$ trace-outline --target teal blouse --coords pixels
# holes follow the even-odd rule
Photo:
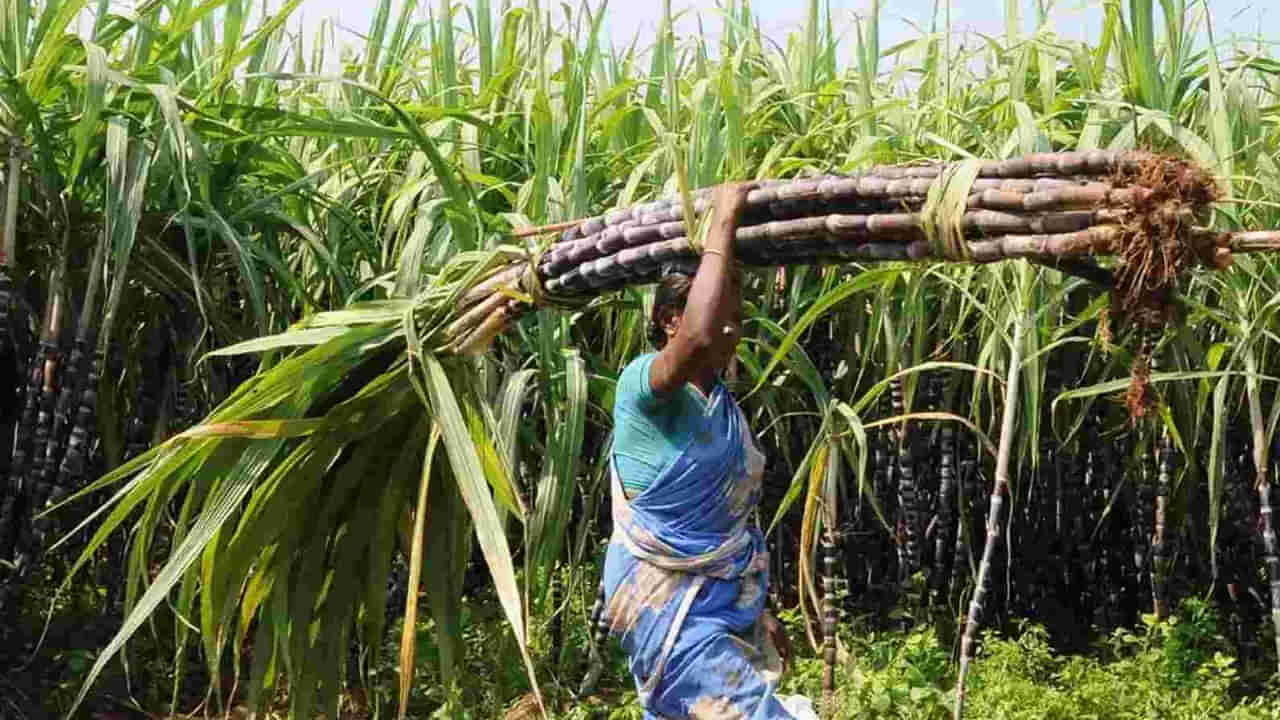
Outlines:
[[[679,393],[660,399],[654,395],[649,381],[651,366],[658,353],[649,353],[634,359],[623,371],[618,380],[613,413],[614,435],[612,458],[627,495],[633,497],[644,491],[680,455],[706,420],[706,398],[692,384],[686,384]]]

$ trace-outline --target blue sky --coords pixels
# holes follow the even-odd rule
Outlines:
[[[1206,0],[1213,20],[1215,35],[1222,37],[1232,34],[1256,36],[1260,30],[1266,38],[1280,40],[1280,4],[1272,0]],[[639,33],[642,46],[651,37],[661,13],[661,0],[611,0],[606,19],[610,33],[616,43],[623,44]],[[882,0],[882,48],[917,35],[911,25],[927,27],[935,0]],[[299,9],[309,27],[325,17],[337,17],[344,26],[360,31],[368,28],[374,5],[373,0],[305,0]],[[1098,33],[1100,26],[1099,0],[1056,0],[1052,16],[1053,27],[1062,36],[1079,39]],[[1003,33],[1002,0],[952,0],[951,11],[954,28],[987,33]],[[779,41],[803,22],[807,3],[803,0],[754,0],[753,7],[767,33]],[[715,0],[673,0],[673,8],[690,10],[678,29],[687,34],[696,28],[695,17],[700,15],[709,30],[719,23]],[[857,14],[866,14],[872,0],[829,0],[837,32],[848,33]],[[1024,20],[1029,30],[1034,18],[1034,1],[1024,0]],[[1205,0],[1188,0],[1189,5],[1200,7]],[[436,5],[435,0],[420,1],[421,5]]]

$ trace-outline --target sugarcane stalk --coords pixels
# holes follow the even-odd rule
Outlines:
[[[65,287],[66,263],[70,240],[70,225],[68,220],[62,234],[60,260],[52,275],[47,305],[45,329],[40,342],[44,357],[40,398],[26,486],[28,509],[33,518],[45,505],[55,473],[59,442],[53,435],[58,393],[63,374],[61,365],[62,355],[60,344],[66,291]],[[27,553],[39,551],[36,527],[24,525],[19,535],[18,556],[21,565]]]
[[[926,196],[933,182],[948,170],[950,164],[930,164],[917,166],[879,166],[848,176],[824,176],[791,180],[765,180],[748,195],[746,206],[748,215],[765,209],[777,218],[785,216],[789,208],[819,199],[827,204],[841,200],[879,200]],[[993,189],[1027,193],[1111,177],[1119,171],[1133,172],[1154,156],[1140,152],[1091,151],[1086,153],[1044,153],[980,164],[974,190]],[[683,218],[683,205],[680,196],[672,195],[654,201],[576,221],[518,230],[518,238],[563,231],[566,242],[597,233],[606,228],[628,222],[647,224],[649,219],[678,220]],[[694,211],[704,211],[714,188],[703,188],[693,191]]]
[[[1280,231],[1245,231],[1225,234],[1221,236],[1218,247],[1224,247],[1238,253],[1265,252],[1280,251]],[[1209,234],[1213,231],[1197,229],[1197,233]]]
[[[905,519],[905,509],[902,502],[901,483],[900,479],[902,464],[899,457],[901,451],[900,428],[886,427],[884,438],[885,449],[882,459],[885,468],[884,479],[887,499],[891,500],[892,515],[894,522],[894,533],[893,538],[897,561],[896,593],[901,594],[905,587],[904,578],[909,577],[910,560],[907,549]],[[895,378],[890,381],[890,391],[887,398],[887,413],[890,418],[902,415],[900,379]]]
[[[126,462],[146,451],[151,446],[151,434],[155,432],[154,423],[158,418],[161,402],[156,393],[155,385],[148,381],[154,378],[153,373],[144,373],[139,376],[137,397],[133,413],[126,425],[124,458]],[[167,349],[161,331],[158,327],[146,344],[146,349],[143,354],[143,363],[145,367],[159,368],[163,366],[162,359]],[[163,381],[167,383],[167,375]]]
[[[30,488],[24,484],[37,420],[46,356],[49,347],[43,341],[38,347],[35,357],[28,370],[28,380],[25,392],[23,410],[17,423],[8,479],[8,491],[5,496],[4,505],[0,510],[0,558],[9,558],[13,555],[16,531],[20,526],[19,515],[25,510],[23,506],[24,494]]]
[[[955,430],[949,422],[940,428],[941,440],[937,509],[938,524],[935,532],[934,551],[934,565],[932,573],[932,584],[935,595],[941,595],[949,585],[954,555],[955,507]]]
[[[80,486],[85,476],[94,435],[98,386],[103,359],[100,352],[95,351],[88,360],[86,372],[79,393],[75,420],[59,470],[58,476],[48,502],[55,504]],[[92,346],[92,331],[84,344]]]
[[[9,268],[5,257],[0,257],[0,363],[10,360],[10,354],[16,354],[18,344],[11,323],[11,312],[13,287],[8,272]],[[8,392],[7,387],[4,392]]]
[[[20,381],[20,373],[15,372],[18,367],[18,343],[11,323],[12,285],[4,261],[0,257],[0,396],[5,397],[5,406],[0,409],[0,423],[14,409],[11,404],[16,397]],[[5,457],[0,457],[0,506],[7,492],[8,462],[7,452]],[[0,431],[7,432],[7,428]]]
[[[1278,555],[1271,500],[1271,485],[1268,469],[1263,467],[1256,470],[1257,474],[1256,490],[1259,498],[1261,520],[1261,533],[1263,538],[1266,564],[1269,579],[1272,620],[1277,629],[1276,642],[1277,658],[1280,658],[1280,555]],[[1276,662],[1280,667],[1280,659]]]
[[[1272,621],[1275,630],[1276,662],[1280,669],[1280,557],[1278,553],[1271,497],[1271,486],[1269,454],[1269,439],[1262,408],[1261,391],[1259,386],[1257,356],[1255,351],[1245,352],[1245,369],[1249,374],[1246,378],[1246,391],[1252,440],[1253,461],[1255,472],[1255,490],[1259,498],[1260,524],[1269,583]]]
[[[103,227],[91,261],[88,282],[67,374],[70,381],[63,384],[63,395],[58,399],[61,407],[65,401],[69,414],[73,403],[75,407],[75,417],[50,490],[47,504],[55,505],[78,486],[84,474],[87,450],[91,442],[96,404],[97,387],[101,366],[101,357],[95,349],[96,334],[93,325],[97,300],[105,270],[105,261],[108,236],[107,230]]]
[[[1079,577],[1085,607],[1089,613],[1087,617],[1092,618],[1098,606],[1099,589],[1095,586],[1098,575],[1098,560],[1090,550],[1090,540],[1085,529],[1085,518],[1096,517],[1094,509],[1099,479],[1097,446],[1098,442],[1096,427],[1098,421],[1096,413],[1091,412],[1086,419],[1087,426],[1083,428],[1078,453],[1082,475],[1080,484],[1075,487],[1076,494],[1070,513],[1070,534],[1074,554],[1072,567]]]
[[[1166,521],[1168,497],[1171,478],[1173,449],[1169,431],[1166,427],[1162,432],[1159,447],[1159,464],[1153,522],[1154,526],[1151,551],[1152,556],[1153,610],[1159,620],[1168,616],[1167,593],[1167,580],[1168,558],[1166,554]]]
[[[64,449],[69,446],[75,425],[71,417],[79,404],[91,363],[90,350],[92,346],[92,318],[97,296],[101,283],[101,269],[105,256],[107,235],[104,229],[99,236],[89,268],[87,285],[78,323],[76,336],[55,407],[52,431],[46,448],[40,481],[41,489],[35,500],[43,502],[33,507],[33,515],[42,511],[49,504],[56,504],[67,493],[62,483],[63,475]],[[37,541],[43,546],[45,535],[51,528],[49,517],[34,519],[38,536]]]
[[[824,703],[827,708],[831,709],[835,688],[835,670],[837,658],[836,637],[837,614],[835,601],[836,593],[836,584],[837,542],[835,528],[828,521],[821,542],[823,575],[822,579],[823,593],[822,603],[823,619],[822,629],[823,637],[823,660],[824,664],[823,681]]]
[[[960,221],[962,230],[972,239],[1007,235],[1060,234],[1084,230],[1094,226],[1119,224],[1128,217],[1127,209],[1106,207],[1108,193],[1074,199],[1065,194],[1069,187],[1050,192],[1025,194],[991,190],[974,195]],[[758,221],[746,218],[739,227],[735,237],[738,252],[775,247],[797,238],[820,237],[834,243],[847,239],[907,242],[926,239],[925,216],[920,212],[901,212],[901,202],[849,213],[833,204],[824,205],[802,216]],[[686,237],[686,225],[681,219],[641,225],[631,221],[574,241],[557,244],[542,255],[539,265],[540,276],[552,278],[586,263],[666,240],[678,240]]]
[[[1001,538],[1001,511],[1009,485],[1009,468],[1012,452],[1014,424],[1016,418],[1023,351],[1023,341],[1027,324],[1027,313],[1019,311],[1014,329],[1002,416],[1001,433],[996,465],[994,486],[991,494],[986,529],[986,538],[976,584],[970,604],[960,650],[960,665],[957,682],[954,719],[962,720],[965,697],[965,685],[982,613],[984,598],[993,557]]]
[[[939,182],[947,182],[957,166],[880,167],[861,174],[763,182],[749,194],[735,242],[739,260],[753,266],[907,260],[986,263],[1021,257],[1109,286],[1117,284],[1111,272],[1084,260],[1087,256],[1120,254],[1123,260],[1142,260],[1125,257],[1133,231],[1150,213],[1160,213],[1163,223],[1175,222],[1184,243],[1202,263],[1219,268],[1229,266],[1233,253],[1280,249],[1280,233],[1223,234],[1195,227],[1194,220],[1214,197],[1208,182],[1183,162],[1140,152],[1095,152],[1045,153],[981,164],[956,217],[943,219],[929,197]],[[509,321],[525,312],[524,304],[493,297],[505,286],[517,285],[534,296],[535,305],[657,281],[664,267],[696,263],[699,251],[686,239],[686,212],[706,213],[713,188],[696,190],[691,207],[674,196],[571,223],[527,231],[563,229],[562,238],[538,256],[536,267],[516,260],[464,294],[445,335],[449,351],[467,354],[484,351]],[[1192,189],[1170,189],[1164,179],[1188,170],[1198,184]],[[1141,277],[1123,261],[1120,266],[1125,292],[1132,294]],[[958,233],[957,242],[940,243],[933,239],[940,224]]]
[[[13,288],[8,272],[15,258],[17,212],[20,195],[21,148],[16,138],[11,137],[9,141],[3,227],[0,237],[0,362],[8,361],[10,353],[18,354],[18,342],[12,328],[10,315]],[[0,558],[8,558],[11,550],[10,534],[18,522],[14,515],[20,508],[18,503],[23,467],[15,474],[15,464],[25,466],[29,425],[23,424],[27,414],[25,406],[15,429],[15,440],[11,453],[11,460],[0,474]],[[9,387],[0,391],[9,394]]]
[[[898,424],[896,441],[897,485],[899,512],[903,545],[901,575],[899,579],[905,591],[920,565],[919,530],[919,515],[917,503],[917,492],[913,465],[910,461],[911,427],[906,420]],[[901,380],[896,378],[889,382],[894,416],[903,416],[906,411]]]
[[[866,231],[868,216],[833,215],[738,228],[738,258],[748,266],[768,266],[825,262],[858,262],[943,260],[915,225],[887,215],[871,223],[880,230],[891,229],[890,234],[872,234]],[[664,264],[694,262],[698,254],[683,235],[625,249],[574,265],[582,256],[576,255],[571,259],[543,260],[539,273],[549,294],[568,296],[602,292],[657,281]],[[1107,286],[1115,282],[1107,270],[1081,262],[1084,257],[1111,255],[1123,233],[1118,225],[1102,224],[1071,232],[1006,235],[966,241],[967,262],[986,263],[1021,258],[1048,265]],[[1217,233],[1197,228],[1191,235],[1194,244],[1207,246],[1216,268],[1227,266],[1233,252],[1260,252],[1280,249],[1280,233]],[[451,324],[450,336],[460,336],[493,318],[495,312],[470,314],[476,303],[490,299],[501,287],[515,285],[526,272],[527,264],[520,262],[494,274],[463,295],[459,304],[467,317]],[[519,315],[507,303],[509,316]]]
[[[896,501],[896,488],[893,481],[894,474],[889,449],[891,442],[891,430],[885,426],[871,431],[873,466],[872,486],[875,490],[880,503],[886,513],[893,513]],[[902,550],[896,531],[887,538],[896,556],[892,553],[874,554],[869,557],[881,557],[880,565],[887,567],[891,558],[895,559],[900,567]],[[890,395],[880,395],[877,410],[881,417],[888,417],[893,414]]]
[[[605,613],[606,597],[605,585],[603,579],[599,584],[596,599],[592,609],[590,633],[591,640],[589,649],[588,670],[580,686],[578,694],[582,697],[591,695],[603,671],[603,654],[609,633],[609,623]]]
[[[558,667],[563,646],[563,614],[560,607],[561,601],[561,581],[559,571],[553,566],[550,571],[547,593],[547,606],[551,609],[552,615],[550,622],[550,642],[549,657],[552,667]]]
[[[959,597],[964,588],[964,580],[974,578],[974,570],[972,560],[971,542],[972,534],[970,528],[972,511],[969,498],[976,495],[971,489],[973,474],[973,462],[966,458],[957,466],[956,499],[957,517],[954,544],[952,553],[949,598]]]
[[[1141,577],[1150,571],[1148,555],[1152,541],[1152,531],[1149,521],[1149,509],[1154,507],[1155,496],[1147,453],[1142,453],[1136,460],[1133,471],[1136,479],[1135,488],[1135,500],[1133,550],[1133,569]]]
[[[792,235],[772,236],[770,244],[761,245],[754,239],[739,247],[739,259],[747,266],[768,266],[825,262],[912,261],[941,259],[928,241],[918,240],[907,242],[831,242],[815,229],[797,224],[779,229]],[[605,292],[630,285],[650,283],[658,279],[664,265],[693,263],[698,253],[683,237],[630,249],[583,264],[546,281],[547,291],[559,295],[578,295]],[[1058,264],[1063,259],[1108,254],[1121,233],[1120,227],[1107,225],[1076,232],[1044,235],[1013,235],[967,242],[968,262],[987,263],[1019,258]],[[753,229],[739,229],[739,234]]]
[[[8,175],[6,185],[6,198],[4,216],[2,245],[3,256],[0,260],[0,266],[14,263],[16,255],[16,226],[20,199],[22,148],[20,140],[15,137],[11,137],[9,142],[8,167]]]

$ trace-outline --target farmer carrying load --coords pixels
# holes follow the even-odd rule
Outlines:
[[[619,378],[614,411],[615,435],[611,457],[614,530],[604,569],[605,610],[610,629],[627,653],[647,719],[753,718],[778,719],[815,717],[806,700],[776,696],[777,681],[792,648],[778,621],[764,609],[768,590],[768,557],[762,533],[753,517],[760,498],[764,458],[733,395],[720,380],[742,335],[741,279],[733,255],[733,239],[750,184],[731,184],[718,187],[713,197],[714,217],[695,275],[669,271],[659,282],[649,335],[659,350],[631,361]]]

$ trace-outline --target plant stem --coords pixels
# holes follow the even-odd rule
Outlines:
[[[980,620],[991,562],[1001,536],[1001,510],[1009,483],[1009,470],[1019,389],[1019,382],[1023,351],[1023,340],[1028,320],[1025,310],[1019,309],[1012,341],[994,485],[990,501],[986,531],[986,539],[973,596],[970,603],[964,634],[961,643],[960,667],[957,681],[954,719],[959,720],[963,717],[966,678]]]
[[[1256,491],[1259,498],[1262,536],[1270,588],[1272,621],[1275,628],[1275,640],[1277,656],[1277,668],[1280,669],[1280,556],[1278,556],[1271,501],[1271,485],[1269,475],[1268,438],[1262,408],[1258,378],[1257,355],[1253,350],[1245,354],[1247,376],[1246,385],[1253,438],[1253,451],[1256,475]]]
[[[6,196],[3,231],[3,245],[0,249],[0,265],[13,265],[16,249],[16,225],[18,204],[20,200],[20,189],[21,147],[16,138],[11,138],[10,143],[8,162],[8,178],[6,184]]]
[[[835,668],[837,656],[836,641],[836,613],[835,600],[836,586],[835,571],[837,551],[837,542],[835,528],[828,522],[821,542],[823,571],[823,598],[822,602],[823,616],[823,652],[824,666],[823,681],[824,705],[830,710],[835,688]]]

